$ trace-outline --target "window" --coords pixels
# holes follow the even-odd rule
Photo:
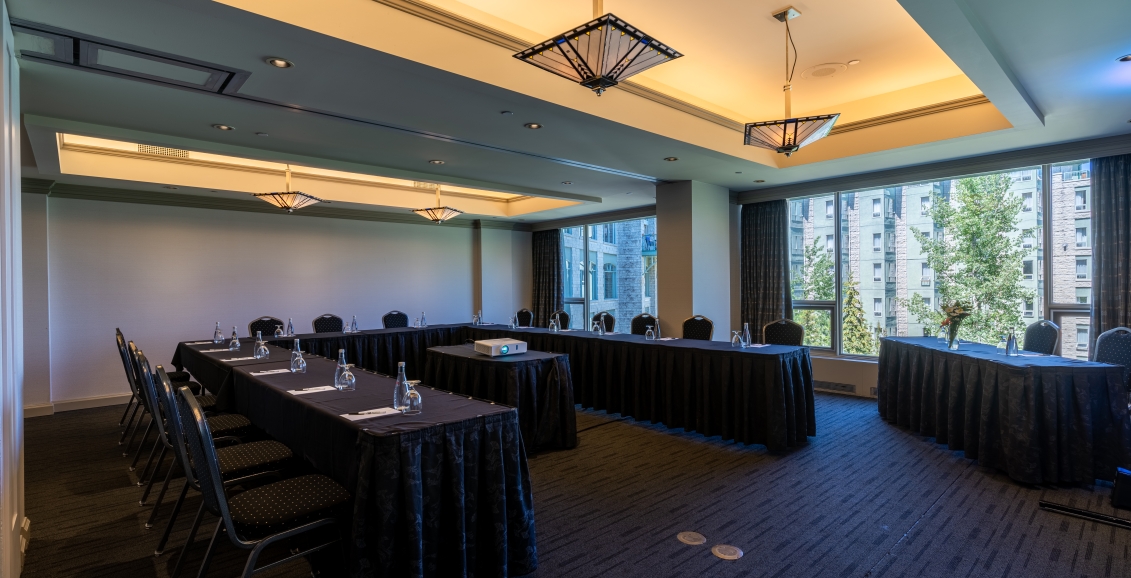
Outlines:
[[[874,233],[872,238],[873,252],[882,252],[882,233]]]
[[[834,235],[826,235],[826,251],[829,253],[833,253],[835,249]]]
[[[1076,302],[1079,304],[1091,304],[1091,288],[1079,287],[1081,288],[1076,288]]]
[[[1076,278],[1079,280],[1089,279],[1090,275],[1089,260],[1086,258],[1078,258],[1075,260],[1076,264]]]
[[[1087,311],[1086,305],[1091,305],[1091,258],[1092,253],[1091,228],[1090,161],[1055,164],[1050,169],[1052,179],[1048,186],[1050,198],[1047,206],[1051,207],[1050,224],[1050,245],[1044,250],[1049,262],[1051,286],[1049,301],[1054,307],[1058,304]],[[1082,288],[1089,296],[1087,303],[1079,301]],[[1062,325],[1062,340],[1068,340],[1066,330]]]
[[[874,316],[882,316],[883,312],[883,298],[873,298],[873,306]]]
[[[1033,229],[1026,229],[1022,231],[1021,240],[1022,238],[1022,247],[1026,249],[1030,249],[1034,247],[1034,233]]]
[[[617,284],[616,265],[612,263],[606,262],[603,267],[604,275],[604,299],[617,299]],[[608,254],[606,258],[610,257]]]
[[[589,274],[589,284],[588,282],[589,289],[588,294],[591,301],[597,299],[597,290],[598,280],[596,260],[596,253],[590,250],[590,259],[588,264]]]
[[[603,242],[612,244],[616,244],[616,233],[614,224],[606,224],[602,226],[602,238]]]
[[[827,200],[825,204],[825,219],[832,219],[834,216],[834,211],[835,205],[833,200]]]
[[[1078,211],[1088,211],[1089,207],[1088,203],[1090,195],[1089,187],[1077,187],[1075,190],[1075,209]]]
[[[1024,317],[1028,318],[1033,317],[1034,311],[1033,300],[1025,300],[1024,305],[1023,311]]]
[[[879,263],[873,263],[873,281],[877,282],[882,281],[881,264]]]
[[[872,199],[872,217],[880,217],[882,214],[882,200],[878,198]]]
[[[803,253],[802,240],[802,235],[792,235],[790,240],[791,252],[796,253]]]
[[[1076,350],[1085,351],[1088,349],[1089,335],[1089,326],[1078,325],[1076,329]]]
[[[929,309],[932,307],[932,298],[928,297],[924,297],[923,296],[922,301],[925,307]]]
[[[930,287],[932,282],[932,272],[928,263],[921,263],[921,286],[926,287]]]
[[[927,216],[931,209],[931,196],[922,196],[920,199],[920,216]]]
[[[1090,219],[1075,219],[1075,244],[1076,248],[1086,248],[1090,247],[1090,237],[1089,233],[1090,227]]]
[[[1021,195],[1022,201],[1022,211],[1029,212],[1033,211],[1034,204],[1033,201],[1033,193],[1024,193]]]
[[[1032,260],[1024,260],[1023,263],[1023,275],[1025,279],[1033,279],[1033,269],[1034,269]]]
[[[589,229],[589,238],[595,240],[599,239],[598,238],[598,227],[596,226],[590,226]]]
[[[814,347],[833,348],[836,339],[835,332],[839,324],[834,323],[836,306],[835,300],[836,294],[835,245],[837,198],[835,194],[788,200],[792,211],[796,207],[812,206],[819,217],[820,207],[824,206],[826,219],[815,219],[808,223],[790,223],[790,234],[799,237],[801,250],[790,254],[790,263],[794,319],[805,328],[804,344]]]

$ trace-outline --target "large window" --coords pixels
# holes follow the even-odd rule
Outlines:
[[[570,314],[571,329],[585,329],[589,327],[588,319],[601,312],[606,312],[615,317],[617,331],[627,332],[633,316],[645,312],[655,315],[657,311],[657,242],[655,218],[605,223],[562,229],[563,255],[563,267],[567,267],[564,295],[565,310]]]
[[[1062,355],[1086,358],[1088,328],[1085,324],[1091,301],[1091,260],[1090,167],[1088,161],[1021,168],[1012,171],[791,199],[791,268],[796,319],[824,346],[846,354],[877,355],[880,337],[887,335],[934,335],[942,318],[941,307],[957,300],[974,307],[978,312],[964,323],[961,338],[994,344],[1002,333],[1022,335],[1027,325],[1045,317],[1062,323]],[[814,219],[817,206],[826,218],[829,207],[836,213],[832,218]]]

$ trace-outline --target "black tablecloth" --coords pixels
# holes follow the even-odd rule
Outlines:
[[[1093,483],[1094,479],[1113,480],[1116,467],[1131,465],[1131,422],[1128,418],[1127,399],[1122,367],[1033,354],[1011,358],[998,354],[994,346],[962,342],[958,351],[950,351],[935,338],[884,338],[879,356],[878,400],[880,417],[946,444],[984,466],[1003,470],[1014,479],[1026,483]]]
[[[811,361],[807,347],[770,346],[738,350],[725,342],[686,340],[649,341],[638,335],[618,334],[601,336],[585,331],[550,332],[541,328],[509,329],[505,327],[467,326],[466,335],[477,340],[506,337],[527,341],[530,349],[569,354],[575,399],[582,406],[616,413],[742,443],[766,445],[770,450],[781,450],[804,442],[807,435],[816,435]]]
[[[358,370],[356,392],[327,391],[296,396],[287,391],[332,384],[335,364],[330,360],[311,357],[306,375],[286,373],[255,376],[253,372],[290,367],[288,362],[238,368],[232,373],[236,410],[302,458],[355,493],[350,545],[352,572],[364,576],[509,576],[527,574],[537,567],[535,530],[529,474],[516,409],[422,387],[423,412],[416,416],[392,415],[351,422],[340,414],[391,406],[394,380]]]
[[[340,349],[346,349],[348,363],[385,375],[396,375],[398,362],[404,361],[406,365],[406,376],[410,379],[423,379],[426,352],[429,347],[462,344],[463,325],[437,325],[420,328],[396,328],[368,330],[350,334],[338,333],[301,334],[286,338],[272,339],[271,343],[288,349],[293,348],[293,339],[298,338],[303,351],[336,360]]]
[[[568,356],[534,351],[493,358],[479,354],[469,345],[432,347],[427,350],[423,383],[433,387],[490,400],[518,408],[519,420],[526,448],[533,450],[554,449],[568,449],[576,447],[577,439],[573,389]]]
[[[289,361],[290,351],[268,344],[269,357],[264,359],[241,359],[254,356],[255,340],[241,338],[241,349],[234,351],[227,351],[227,340],[221,344],[215,344],[210,341],[186,342],[179,343],[171,362],[178,371],[188,370],[196,381],[209,392],[215,395],[220,406],[230,405],[230,400],[222,400],[226,395],[225,385],[230,384],[232,368],[243,366],[275,362],[282,360]],[[222,351],[211,351],[218,349]]]

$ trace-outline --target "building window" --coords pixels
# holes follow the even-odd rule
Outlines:
[[[563,297],[573,297],[573,273],[570,260],[564,260],[564,293]]]
[[[1024,260],[1023,263],[1023,275],[1025,279],[1033,279],[1033,274],[1034,264],[1032,260]]]
[[[926,287],[931,286],[932,280],[932,272],[930,267],[928,263],[921,263],[921,286]]]
[[[1034,229],[1026,229],[1022,231],[1022,247],[1028,249],[1033,248],[1034,244]]]
[[[589,229],[589,235],[590,239],[594,240],[598,240],[598,227],[596,226],[590,226]]]
[[[1075,224],[1075,243],[1077,248],[1086,248],[1090,247],[1090,237],[1089,233],[1090,225],[1090,219],[1076,219]]]
[[[825,219],[832,219],[834,216],[834,201],[828,199],[825,204]]]
[[[922,196],[920,199],[921,208],[920,213],[921,216],[927,216],[931,209],[931,196]]]
[[[874,316],[879,317],[883,315],[883,298],[873,298],[873,304]]]
[[[791,251],[795,253],[802,253],[802,237],[799,235],[792,235],[791,238]]]
[[[1089,279],[1090,275],[1089,260],[1086,258],[1076,258],[1076,279]]]
[[[603,231],[602,234],[602,240],[606,243],[615,244],[616,240],[615,225],[611,224],[606,224],[602,226]]]
[[[1076,302],[1079,304],[1089,304],[1091,301],[1091,288],[1082,287],[1080,288],[1076,288],[1075,292],[1076,296]]]
[[[1024,303],[1024,317],[1033,317],[1034,313],[1034,308],[1032,300],[1026,300]]]
[[[1089,211],[1089,200],[1090,192],[1087,187],[1080,187],[1075,189],[1075,209],[1078,211]]]
[[[617,299],[617,286],[616,265],[612,263],[606,263],[603,265],[604,277],[604,299]]]
[[[874,233],[872,238],[873,252],[882,252],[882,233]]]
[[[931,309],[932,305],[932,298],[928,297],[924,297],[923,296],[922,301],[924,305],[927,309]]]
[[[881,264],[879,263],[873,263],[873,279],[876,283],[882,281]]]
[[[1076,331],[1076,349],[1079,351],[1083,351],[1088,349],[1089,335],[1089,326],[1078,325]]]
[[[877,198],[872,200],[872,217],[880,217],[882,214],[882,200]]]
[[[590,275],[589,284],[589,300],[597,300],[597,281],[598,279],[596,263],[591,261],[589,264],[589,271]]]
[[[833,253],[835,249],[835,245],[834,236],[830,234],[831,235],[826,235],[826,249],[828,253]]]
[[[1027,212],[1033,211],[1034,204],[1033,199],[1033,193],[1029,192],[1030,193],[1022,193],[1022,211]]]

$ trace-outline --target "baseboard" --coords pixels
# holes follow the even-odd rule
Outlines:
[[[130,401],[132,394],[117,394],[84,398],[53,402],[54,410],[56,413],[60,412],[86,409],[116,405],[124,404]]]
[[[46,404],[42,404],[29,406],[25,406],[23,410],[24,418],[47,416],[54,414],[54,405],[50,403]]]

